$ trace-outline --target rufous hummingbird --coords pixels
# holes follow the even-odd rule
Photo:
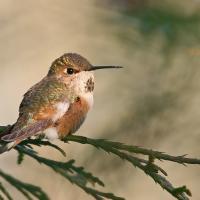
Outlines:
[[[19,108],[19,116],[16,123],[0,138],[3,141],[8,142],[0,147],[0,154],[12,148],[27,138],[34,136],[42,136],[49,140],[57,139],[62,139],[68,135],[77,131],[85,119],[87,114],[93,103],[94,77],[93,71],[98,69],[117,68],[122,68],[119,66],[92,66],[85,58],[78,54],[74,53],[66,53],[54,61],[51,66],[47,75],[43,79],[28,90],[25,94]]]

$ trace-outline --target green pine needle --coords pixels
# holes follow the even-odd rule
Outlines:
[[[0,181],[0,190],[5,196],[8,200],[13,200],[13,198],[11,197],[9,193]],[[2,199],[4,199],[3,196]],[[0,199],[1,199],[1,198],[0,197]]]

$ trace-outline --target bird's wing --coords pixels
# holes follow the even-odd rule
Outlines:
[[[52,121],[47,119],[45,120],[41,120],[31,124],[27,126],[27,127],[20,130],[12,131],[11,134],[6,135],[1,138],[4,141],[9,142],[16,141],[20,141],[27,138],[32,136],[36,133],[42,131],[52,124]]]
[[[68,92],[65,84],[56,80],[43,79],[43,80],[34,86],[25,94],[19,109],[19,117],[13,128],[9,134],[2,137],[1,139],[5,141],[9,141],[22,140],[34,135],[39,132],[41,132],[53,124],[55,121],[54,116],[61,117],[63,106],[59,106],[61,102],[65,102],[65,108],[68,109],[70,103],[67,96]]]

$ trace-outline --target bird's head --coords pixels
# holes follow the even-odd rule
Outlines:
[[[100,69],[118,68],[122,68],[119,66],[94,66],[85,58],[78,54],[74,53],[67,53],[63,55],[55,60],[52,64],[48,73],[49,77],[50,75],[65,76],[71,76],[80,72],[85,71],[92,71]]]
[[[66,53],[60,57],[55,60],[52,64],[48,73],[48,76],[55,76],[64,80],[66,83],[71,84],[74,86],[75,84],[81,86],[79,85],[84,85],[84,88],[89,91],[93,91],[94,85],[94,80],[93,71],[96,70],[100,69],[117,68],[122,68],[118,66],[93,66],[93,65],[89,63],[89,61],[80,55],[75,53]]]

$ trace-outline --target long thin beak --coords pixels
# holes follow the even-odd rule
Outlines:
[[[124,68],[121,66],[93,66],[92,68],[87,71],[92,71],[100,69],[105,69],[118,68]]]

